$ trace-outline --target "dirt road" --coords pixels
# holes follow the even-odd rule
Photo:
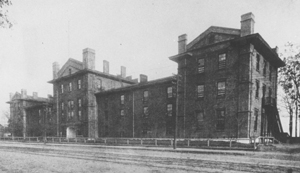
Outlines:
[[[0,142],[0,172],[41,172],[45,173],[64,172],[116,172],[196,172],[262,172],[266,173],[270,172],[287,172],[288,168],[294,172],[300,172],[300,160],[298,155],[253,153],[249,152],[243,156],[243,152],[222,154],[206,152],[201,153],[189,152],[175,152],[156,149],[136,149],[128,147],[91,146],[78,145],[65,145],[14,143]]]

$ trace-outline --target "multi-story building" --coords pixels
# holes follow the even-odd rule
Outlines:
[[[178,54],[168,58],[178,64],[177,86],[173,85],[175,80],[171,77],[148,81],[146,75],[140,75],[140,83],[126,76],[126,68],[121,66],[121,75],[109,75],[109,63],[103,60],[103,72],[95,70],[95,51],[88,48],[83,50],[83,61],[81,62],[70,58],[60,70],[58,63],[53,63],[53,80],[48,82],[53,84],[54,102],[52,111],[56,127],[56,135],[71,137],[81,136],[93,138],[104,137],[172,137],[176,131],[178,138],[248,138],[272,135],[280,139],[283,133],[276,105],[277,85],[277,68],[284,66],[284,62],[278,57],[277,48],[272,49],[258,33],[254,33],[254,16],[251,12],[241,16],[241,29],[236,29],[212,26],[188,44],[186,35],[179,36],[178,45]],[[10,110],[15,110],[13,105]]]
[[[284,66],[284,62],[278,57],[277,48],[272,49],[262,37],[258,33],[254,33],[254,16],[251,12],[241,16],[241,29],[235,29],[213,26],[209,28],[188,44],[186,44],[186,35],[179,36],[178,45],[178,54],[169,58],[178,64],[178,75],[182,76],[183,93],[179,95],[178,130],[179,137],[221,138],[223,137],[248,138],[263,135],[279,135],[282,131],[281,124],[276,107],[277,83],[277,72],[278,68]]]
[[[55,135],[55,131],[56,123],[54,115],[52,112],[53,106],[53,98],[49,94],[48,98],[38,97],[38,92],[33,92],[32,96],[27,95],[27,91],[23,88],[20,93],[16,92],[16,94],[10,93],[10,101],[6,102],[10,105],[10,122],[13,129],[12,135],[15,136],[42,136],[47,135],[51,136]]]
[[[172,83],[173,78],[169,77],[151,81],[147,81],[147,76],[143,75],[140,75],[140,83],[120,88],[103,91],[96,93],[98,108],[99,137],[170,137],[173,136],[175,108],[175,95]]]
[[[122,87],[136,83],[136,80],[132,80],[131,77],[126,77],[126,68],[122,66],[121,69],[121,75],[117,76],[109,74],[109,62],[103,60],[103,72],[95,70],[95,51],[91,49],[87,48],[83,50],[83,61],[81,62],[71,58],[65,63],[61,69],[56,61],[53,64],[53,80],[48,82],[53,84],[54,101],[55,99],[54,109],[56,113],[57,129],[57,136],[63,136],[72,137],[81,136],[94,138],[98,136],[98,121],[96,99],[94,94],[96,92],[108,89]]]

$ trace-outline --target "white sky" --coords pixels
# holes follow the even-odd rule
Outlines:
[[[102,72],[102,63],[104,59],[110,61],[110,74],[120,74],[120,66],[127,66],[127,75],[138,79],[140,73],[148,75],[149,80],[165,77],[177,72],[177,65],[167,58],[177,53],[177,39],[179,35],[186,33],[190,42],[209,27],[213,25],[234,28],[240,28],[240,16],[251,11],[255,16],[255,31],[261,34],[271,47],[277,46],[283,49],[283,45],[289,41],[300,44],[300,36],[299,32],[300,24],[300,1],[294,0],[221,0],[185,0],[168,0],[164,1],[154,0],[72,0],[28,0],[24,1],[18,0],[12,0],[13,5],[10,9],[10,16],[14,23],[13,29],[0,29],[0,77],[2,85],[0,85],[0,124],[5,124],[7,120],[2,115],[2,111],[9,111],[9,105],[5,103],[9,98],[9,93],[19,91],[23,88],[27,89],[27,94],[32,95],[36,90],[42,98],[52,93],[52,85],[46,82],[52,80],[52,64],[55,60],[62,66],[70,57],[82,61],[82,50],[88,47],[96,50],[96,69]],[[287,123],[283,119],[283,124],[287,132]]]

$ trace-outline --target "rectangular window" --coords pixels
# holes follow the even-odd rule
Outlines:
[[[148,91],[144,91],[143,96],[143,102],[148,102],[149,94],[149,92]]]
[[[273,66],[269,65],[269,80],[272,81],[272,67]]]
[[[226,53],[222,54],[220,54],[218,58],[219,58],[218,61],[219,61],[218,64],[219,62],[218,67],[220,69],[224,69],[226,66]]]
[[[64,103],[61,103],[61,109],[63,112],[64,108]]]
[[[73,110],[74,106],[74,101],[71,101],[71,107]]]
[[[204,118],[204,111],[203,110],[199,110],[195,112],[197,113],[196,114],[198,123],[199,123],[203,122]]]
[[[254,117],[255,115],[254,124],[254,131],[257,131],[258,117],[259,110],[255,108]]]
[[[80,109],[82,105],[81,100],[82,99],[78,99],[78,106]]]
[[[172,98],[173,96],[173,88],[172,87],[168,87],[167,90],[167,94],[168,98]]]
[[[148,107],[144,107],[143,110],[144,117],[148,117],[149,113],[149,111]]]
[[[61,93],[64,93],[64,87],[65,86],[61,85]]]
[[[108,121],[108,111],[104,111],[105,116],[105,120]]]
[[[101,89],[102,87],[102,80],[100,78],[97,82],[97,89]]]
[[[80,109],[78,112],[78,120],[82,120],[82,116],[81,111]]]
[[[218,84],[217,88],[218,86],[217,96],[225,96],[226,84],[225,86],[226,82],[224,81],[220,82],[218,82],[217,86]]]
[[[78,89],[81,89],[81,80],[79,78],[77,85],[78,83]]]
[[[204,85],[198,85],[197,88],[197,97],[199,98],[203,98],[204,96]]]
[[[124,102],[124,95],[121,95],[120,100],[120,102],[123,106]]]
[[[263,74],[265,76],[266,76],[267,62],[265,59],[264,61]]]
[[[225,111],[224,109],[220,109],[216,111],[217,113],[217,119],[216,130],[220,131],[224,131],[225,127]]]
[[[68,115],[68,119],[72,118],[71,117],[71,112],[69,110]]]
[[[259,71],[260,69],[260,55],[258,54],[256,54],[256,70]]]
[[[256,80],[256,88],[255,97],[258,98],[259,98],[259,93],[260,85],[259,80]]]
[[[71,109],[71,101],[68,101],[68,108]]]
[[[269,97],[272,98],[272,89],[273,88],[269,87]]]
[[[201,59],[198,59],[198,73],[204,73],[205,67],[205,61],[202,57]]]
[[[125,114],[124,109],[121,109],[120,113],[121,117],[124,117]]]
[[[70,81],[69,86],[69,91],[72,91],[72,83]]]
[[[172,104],[168,104],[167,107],[167,114],[168,116],[172,116],[173,114],[173,105]]]

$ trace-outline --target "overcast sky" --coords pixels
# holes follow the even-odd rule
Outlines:
[[[10,106],[4,102],[9,101],[9,92],[20,92],[22,88],[27,89],[27,94],[32,95],[32,92],[38,92],[39,96],[45,97],[53,92],[52,85],[46,82],[52,80],[52,63],[56,61],[62,66],[69,57],[82,61],[82,50],[88,47],[96,50],[96,69],[102,71],[102,60],[110,61],[110,74],[120,74],[120,66],[126,66],[128,75],[138,78],[140,74],[146,74],[150,80],[168,76],[178,72],[176,64],[167,58],[177,53],[177,40],[179,35],[186,33],[190,42],[210,26],[219,26],[240,29],[240,16],[251,11],[255,16],[255,33],[259,33],[272,47],[278,46],[279,50],[283,50],[283,45],[288,42],[300,43],[300,0],[294,0],[208,0],[166,0],[162,1],[148,0],[83,0],[28,0],[24,1],[18,0],[12,0],[13,5],[10,9],[10,17],[14,24],[13,29],[0,29],[0,77],[1,81],[0,90],[0,124],[4,124],[7,120],[2,115],[2,111],[8,111]]]

